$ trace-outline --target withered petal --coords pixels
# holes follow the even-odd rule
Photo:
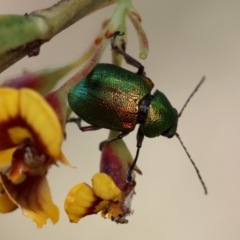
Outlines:
[[[7,213],[12,211],[18,207],[17,205],[13,203],[13,201],[9,198],[7,194],[3,188],[2,184],[0,182],[0,213]]]
[[[39,177],[41,176],[28,176],[22,183],[18,184],[14,184],[4,175],[1,176],[3,186],[10,199],[21,208],[24,214],[29,217],[36,222],[38,228],[40,228],[46,223],[47,219],[51,219],[54,224],[58,221],[59,217],[59,211],[55,204],[53,203],[49,187],[45,176]]]
[[[72,167],[74,166],[71,166],[70,162],[68,161],[66,157],[63,153],[64,152],[61,152],[59,158],[58,159],[62,164]]]

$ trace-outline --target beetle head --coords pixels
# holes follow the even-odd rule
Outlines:
[[[174,108],[171,109],[175,112],[172,123],[168,129],[161,134],[161,135],[166,137],[171,138],[175,135],[177,131],[178,121],[178,113],[176,109]]]

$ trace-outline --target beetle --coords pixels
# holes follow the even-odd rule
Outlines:
[[[162,136],[169,138],[176,136],[179,140],[193,165],[204,188],[206,195],[207,190],[198,170],[182,142],[177,132],[178,119],[181,115],[183,110],[193,95],[198,89],[205,79],[203,78],[189,97],[180,113],[173,107],[165,95],[158,90],[151,94],[154,85],[152,81],[145,75],[144,68],[140,63],[125,52],[125,45],[123,41],[121,48],[114,44],[115,38],[125,33],[117,32],[114,33],[111,42],[112,50],[123,56],[127,63],[138,68],[137,74],[112,64],[103,63],[97,64],[89,74],[72,88],[70,90],[68,94],[68,102],[71,108],[80,118],[71,118],[66,122],[75,122],[82,131],[96,130],[102,128],[109,129],[121,132],[116,138],[104,141],[100,144],[100,149],[106,144],[124,137],[134,130],[137,124],[139,124],[137,135],[137,151],[133,163],[128,172],[127,182],[131,182],[131,175],[138,158],[140,148],[141,148],[144,136],[151,138]],[[83,120],[92,125],[81,127],[81,120]]]

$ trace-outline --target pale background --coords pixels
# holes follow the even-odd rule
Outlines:
[[[49,223],[39,231],[33,222],[22,215],[21,210],[5,215],[0,215],[0,239],[30,239],[39,240],[46,239],[69,240],[81,239],[116,240],[120,239],[187,240],[240,240],[240,95],[240,0],[210,0],[206,1],[180,0],[176,1],[158,0],[153,1],[135,0],[133,3],[142,16],[143,24],[150,42],[150,51],[148,59],[143,61],[148,75],[154,82],[156,87],[167,95],[173,106],[180,110],[186,99],[204,74],[207,80],[188,106],[180,120],[178,131],[201,172],[209,191],[209,196],[205,195],[195,172],[177,139],[170,140],[163,138],[145,139],[138,164],[145,175],[137,177],[137,194],[133,200],[134,215],[130,217],[128,225],[118,225],[102,218],[98,215],[85,218],[77,224],[70,224],[63,209],[64,199],[71,186],[79,182],[86,181],[90,183],[91,176],[98,170],[99,155],[98,143],[107,137],[108,132],[104,130],[90,133],[78,132],[75,125],[68,125],[67,130],[68,136],[63,148],[68,158],[78,169],[72,169],[64,166],[52,168],[48,175],[54,201],[61,209],[61,217],[59,223],[55,226]],[[100,22],[112,14],[113,7],[108,7],[87,17],[65,31],[43,46],[39,57],[24,59],[2,74],[1,79],[20,73],[24,68],[35,69],[46,66],[66,63],[83,53],[99,29]],[[52,5],[57,0],[0,0],[0,13],[14,13],[21,14]],[[128,52],[134,56],[138,56],[138,46],[135,33],[129,21],[129,39]],[[125,139],[132,153],[135,154],[135,132]],[[109,51],[102,60],[109,62]]]

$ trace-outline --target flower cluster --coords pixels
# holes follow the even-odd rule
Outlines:
[[[63,134],[61,126],[56,114],[49,104],[36,92],[28,88],[17,89],[4,87],[0,89],[0,146],[1,182],[1,204],[2,212],[10,211],[18,206],[22,208],[24,214],[30,217],[36,222],[38,227],[41,227],[49,217],[55,223],[58,219],[59,215],[57,207],[53,203],[46,178],[46,174],[49,168],[58,161],[66,164],[68,163],[61,150],[61,146],[63,138]]]
[[[61,150],[62,143],[66,136],[65,127],[66,120],[71,112],[66,103],[68,91],[92,70],[100,58],[114,32],[119,31],[124,32],[123,41],[127,43],[126,25],[125,20],[127,15],[132,22],[138,35],[140,46],[140,58],[147,58],[148,44],[146,36],[141,26],[141,18],[129,0],[119,0],[112,17],[104,22],[100,31],[87,52],[82,56],[73,62],[61,67],[52,69],[45,69],[35,72],[25,72],[22,76],[6,81],[0,85],[0,213],[7,213],[17,208],[21,209],[25,215],[37,223],[37,227],[41,228],[49,218],[55,224],[59,218],[59,211],[57,206],[53,203],[47,179],[47,175],[49,168],[59,163],[70,165]],[[84,217],[101,211],[102,217],[110,219],[118,223],[127,223],[126,217],[132,213],[131,206],[131,199],[135,192],[135,174],[131,183],[126,183],[127,171],[133,160],[124,142],[120,140],[106,145],[102,151],[100,166],[100,172],[94,175],[92,179],[92,187],[85,183],[78,184],[71,189],[65,201],[65,210],[71,222],[77,222]],[[84,67],[57,90],[51,91],[56,84],[65,74],[85,63]],[[119,56],[114,54],[113,62],[119,65]],[[110,132],[109,139],[117,133]],[[136,166],[135,171],[142,173]]]
[[[84,217],[101,211],[101,216],[112,220],[118,223],[126,223],[129,221],[125,218],[132,213],[131,206],[131,201],[135,191],[136,182],[134,173],[131,183],[126,183],[127,176],[127,172],[133,161],[132,157],[126,145],[123,140],[118,140],[105,145],[102,151],[100,165],[100,173],[96,173],[92,179],[92,188],[86,183],[80,183],[73,187],[69,192],[65,202],[65,210],[67,213],[70,221],[75,223]],[[112,139],[118,135],[118,133],[111,130],[108,139]],[[140,174],[142,174],[140,169],[135,166],[135,171]]]

